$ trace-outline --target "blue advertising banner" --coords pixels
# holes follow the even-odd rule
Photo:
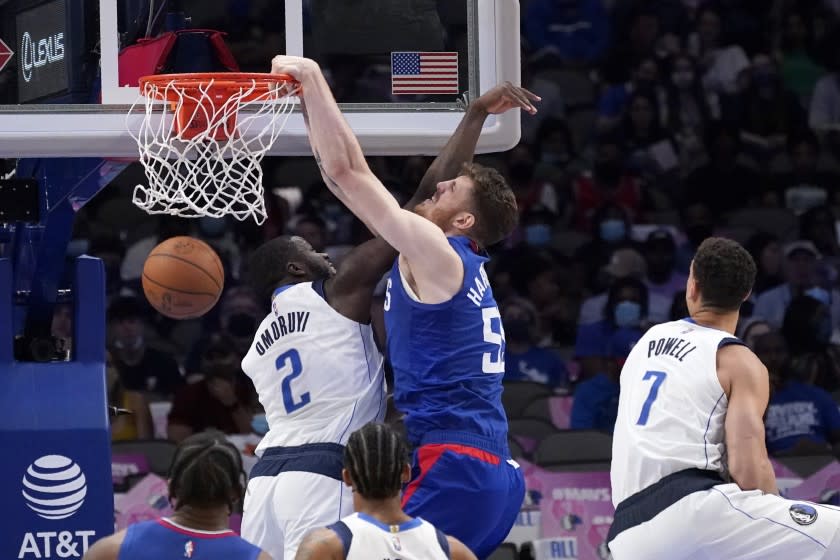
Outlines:
[[[76,263],[73,356],[70,361],[24,362],[15,360],[11,343],[14,336],[11,268],[9,260],[0,259],[0,447],[3,451],[0,467],[0,505],[4,517],[0,549],[0,559],[54,559],[81,558],[89,546],[98,539],[113,533],[114,523],[109,424],[105,383],[104,350],[104,270],[100,260],[81,256]]]

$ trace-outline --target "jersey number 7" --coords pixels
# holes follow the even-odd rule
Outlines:
[[[646,381],[652,378],[654,379],[647,398],[643,405],[637,424],[643,426],[647,424],[648,419],[651,408],[658,395],[659,388],[667,376],[666,372],[656,371],[647,371],[642,379]]]

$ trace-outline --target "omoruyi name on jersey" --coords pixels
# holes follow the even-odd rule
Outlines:
[[[679,361],[682,362],[686,356],[695,350],[697,346],[690,343],[684,339],[677,337],[670,337],[651,340],[648,344],[648,358],[655,356],[665,355],[673,357]]]
[[[303,332],[307,328],[310,312],[293,311],[283,314],[278,314],[274,320],[260,335],[255,345],[256,352],[262,356],[277,340],[289,334]]]

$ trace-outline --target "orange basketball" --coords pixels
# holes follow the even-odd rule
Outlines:
[[[218,256],[210,246],[201,240],[185,236],[178,236],[163,241],[154,248],[145,261],[142,278],[142,286],[147,299],[152,306],[163,315],[176,319],[187,319],[200,317],[212,308],[218,300],[224,285],[224,272],[222,264]]]

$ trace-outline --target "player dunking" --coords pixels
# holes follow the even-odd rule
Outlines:
[[[840,509],[779,498],[774,472],[766,453],[763,417],[769,398],[768,372],[756,356],[734,336],[740,307],[752,290],[756,267],[748,252],[734,241],[711,237],[700,245],[692,263],[685,296],[690,318],[654,326],[637,342],[622,368],[619,408],[614,437],[611,474],[613,502],[617,507],[608,539],[614,560],[669,559],[810,560],[840,558]]]
[[[351,435],[345,450],[343,477],[346,484],[353,489],[355,513],[326,528],[314,531],[305,538],[298,551],[296,560],[358,560],[397,558],[404,560],[475,560],[475,556],[458,540],[447,536],[423,519],[409,517],[402,509],[400,503],[400,489],[409,478],[408,452],[406,446],[391,428],[383,424],[369,424]]]
[[[277,238],[260,247],[251,258],[251,275],[257,295],[272,308],[258,329],[242,368],[252,379],[266,412],[270,430],[256,450],[261,459],[251,472],[243,519],[243,536],[269,551],[276,558],[293,559],[300,540],[308,529],[329,524],[352,512],[352,497],[341,482],[342,449],[350,434],[365,423],[382,418],[385,404],[381,353],[377,349],[370,323],[370,307],[375,287],[392,264],[397,253],[382,239],[371,240],[348,253],[336,271],[301,238]],[[492,89],[474,103],[451,138],[423,178],[409,208],[432,195],[439,180],[455,173],[463,163],[471,160],[487,112],[480,107],[497,105],[505,98],[521,95],[519,88],[507,85]]]
[[[194,434],[183,441],[176,452],[169,473],[169,497],[175,509],[171,517],[137,523],[115,534],[97,541],[85,554],[84,560],[158,560],[168,558],[180,558],[198,560],[271,560],[271,556],[238,536],[229,527],[229,518],[236,505],[242,498],[244,477],[241,457],[237,449],[225,439],[224,433],[204,433]]]
[[[280,56],[274,58],[271,71],[290,74],[301,82],[312,147],[328,185],[351,211],[400,252],[388,279],[384,305],[389,354],[395,377],[394,401],[403,414],[410,442],[416,447],[412,477],[403,499],[406,513],[429,520],[440,529],[462,540],[479,557],[487,557],[506,536],[520,509],[524,494],[524,479],[516,463],[510,459],[507,443],[507,420],[500,399],[504,366],[504,331],[484,267],[483,249],[503,239],[516,226],[517,206],[511,190],[497,171],[471,163],[438,184],[435,193],[410,211],[402,209],[368,167],[357,140],[344,119],[317,64],[308,59]],[[534,113],[535,96],[521,89],[482,110],[497,113],[519,105]]]

